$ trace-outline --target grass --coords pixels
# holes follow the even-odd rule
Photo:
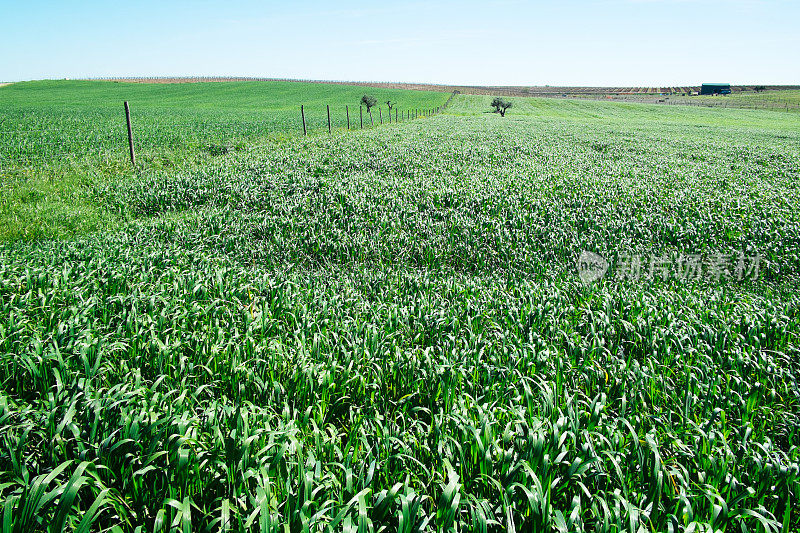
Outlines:
[[[0,244],[0,488],[8,527],[16,531],[88,527],[102,531],[279,531],[797,531],[800,482],[798,359],[800,246],[798,118],[780,112],[518,99],[505,119],[489,112],[483,97],[458,96],[443,116],[369,131],[274,139],[185,169],[145,168],[135,176],[119,175],[94,186],[91,197],[125,222],[112,231],[95,231],[70,239]],[[761,273],[745,279],[616,279],[619,255],[740,254],[763,256]],[[614,261],[609,276],[586,286],[577,277],[576,258],[585,249]]]
[[[245,150],[276,138],[301,134],[300,104],[305,106],[307,127],[312,134],[327,133],[326,105],[330,105],[333,125],[338,129],[347,128],[345,105],[350,107],[351,127],[360,127],[358,103],[365,91],[376,96],[386,115],[385,100],[391,100],[404,110],[438,107],[446,101],[448,94],[293,82],[248,82],[180,84],[150,84],[78,81],[44,81],[20,83],[0,88],[0,220],[0,239],[29,239],[72,236],[114,226],[119,220],[104,210],[92,196],[93,189],[114,177],[134,175],[129,165],[126,130],[122,102],[128,100],[131,105],[139,170],[179,170],[199,167],[228,152]],[[377,108],[373,119],[379,123]]]

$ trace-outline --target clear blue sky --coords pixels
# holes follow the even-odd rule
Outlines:
[[[396,81],[471,84],[658,86],[698,84],[704,81],[800,85],[800,0],[656,0],[444,1],[261,2],[252,0],[180,0],[78,1],[0,0],[0,81],[71,77],[219,75],[374,81]]]

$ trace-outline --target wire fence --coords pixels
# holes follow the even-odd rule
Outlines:
[[[33,122],[30,128],[9,127],[3,128],[4,121],[0,121],[0,171],[36,164],[74,162],[87,158],[99,161],[115,160],[128,155],[135,166],[135,151],[153,152],[178,148],[192,147],[217,155],[227,153],[233,144],[271,137],[328,134],[376,128],[385,125],[406,123],[440,114],[447,108],[458,93],[454,91],[442,106],[421,108],[401,108],[395,104],[389,106],[360,106],[300,105],[294,117],[286,113],[270,121],[256,121],[250,114],[246,120],[213,120],[187,116],[185,121],[165,121],[147,114],[137,115],[135,107],[131,106],[129,124],[121,108],[118,116],[82,117],[51,122],[41,117],[26,116]],[[21,120],[27,118],[24,113],[17,117]],[[130,127],[130,136],[126,127]]]
[[[166,121],[145,113],[138,115],[134,107],[131,111],[133,148],[149,154],[191,147],[215,155],[227,153],[235,144],[276,136],[313,135],[376,128],[384,125],[405,123],[439,114],[448,108],[460,90],[453,90],[446,102],[441,106],[429,108],[403,108],[393,105],[389,108],[376,105],[365,111],[365,106],[299,106],[295,117],[288,115],[269,121],[254,120],[251,114],[241,120],[213,120],[192,115],[183,120]],[[0,119],[0,171],[34,165],[60,164],[88,159],[100,162],[114,161],[129,155],[130,143],[125,127],[124,114],[102,115],[50,121],[35,117],[30,128],[9,128],[8,118],[30,118],[30,114]],[[587,92],[579,95],[555,94],[536,94],[540,97],[638,103],[715,108],[757,109],[795,112],[800,111],[800,102],[768,95],[763,98],[740,96],[701,97],[676,95],[660,95],[651,93],[604,95]],[[522,93],[515,89],[508,89],[504,94],[519,97]]]

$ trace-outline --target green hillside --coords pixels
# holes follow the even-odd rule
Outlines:
[[[300,106],[304,104],[308,131],[312,134],[327,133],[327,104],[331,107],[332,126],[340,130],[347,127],[346,106],[350,107],[352,128],[360,127],[359,100],[366,93],[376,97],[386,122],[386,100],[394,102],[397,110],[427,109],[442,105],[450,95],[445,93],[382,89],[330,84],[289,82],[253,82],[154,84],[86,81],[40,81],[15,84],[0,88],[0,239],[31,238],[42,236],[68,236],[113,224],[112,215],[98,210],[90,190],[112,177],[133,175],[129,165],[123,101],[130,102],[139,168],[174,170],[202,165],[224,153],[243,150],[283,136],[303,134]],[[379,110],[374,109],[374,123],[379,123]]]

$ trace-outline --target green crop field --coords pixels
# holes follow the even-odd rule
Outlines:
[[[235,136],[220,125],[218,138],[247,145],[212,157],[196,137],[192,163],[145,164],[136,174],[124,169],[124,138],[108,149],[114,162],[99,177],[60,185],[62,196],[79,185],[84,204],[66,205],[48,234],[66,238],[12,239],[0,244],[0,495],[3,531],[470,531],[658,532],[673,531],[798,531],[800,491],[800,337],[800,115],[768,111],[518,98],[505,118],[489,112],[490,97],[459,95],[441,115],[362,131],[291,135],[290,113],[272,129]],[[257,122],[261,112],[244,110],[252,86],[239,86],[235,113],[161,108],[157,120],[180,122]],[[86,154],[92,154],[95,126],[81,107],[42,103],[41,117],[60,109]],[[104,222],[96,227],[58,230],[86,205]],[[608,271],[588,280],[579,260],[588,251],[608,261]],[[150,90],[202,95],[213,88],[136,86],[143,101]],[[33,144],[39,135],[18,102],[11,128],[24,124]],[[14,180],[32,179],[48,162],[44,156]],[[118,103],[112,103],[107,123],[119,128]],[[414,97],[441,106],[447,94]],[[139,127],[143,140],[168,133]],[[0,90],[0,106],[9,107],[6,87]],[[11,86],[20,103],[26,86]]]
[[[327,132],[327,105],[331,106],[332,127],[347,128],[346,105],[350,108],[351,128],[359,127],[359,100],[365,92],[374,95],[386,115],[386,100],[392,100],[400,110],[427,109],[442,105],[450,95],[446,93],[381,89],[313,83],[259,82],[152,84],[84,81],[37,81],[0,86],[0,238],[25,239],[56,236],[68,236],[106,227],[116,220],[98,209],[92,190],[112,177],[130,173],[123,100],[130,102],[138,162],[141,169],[163,169],[175,172],[205,164],[208,160],[229,152],[246,150],[254,143],[261,143],[267,136],[277,138],[303,131],[299,106],[304,105],[308,131],[312,133]],[[376,124],[379,120],[377,108],[373,113]]]

